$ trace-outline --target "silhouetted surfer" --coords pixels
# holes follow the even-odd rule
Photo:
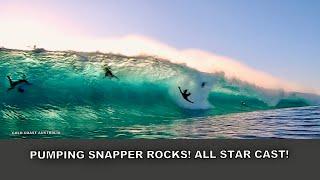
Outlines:
[[[115,78],[119,80],[119,78],[113,74],[109,67],[105,66],[107,67],[104,67],[105,75],[105,77]]]
[[[195,103],[191,101],[187,98],[191,95],[191,93],[187,93],[188,90],[186,89],[182,92],[181,88],[179,87],[178,87],[181,94],[185,100],[191,103]]]
[[[248,107],[248,105],[243,101],[241,101],[241,105]]]
[[[201,86],[203,89],[206,84],[206,82],[202,82],[201,85]]]
[[[37,48],[35,44],[33,47],[33,48],[32,52],[35,53],[42,53],[46,51],[44,48]]]
[[[7,76],[8,79],[10,84],[10,88],[8,88],[8,91],[13,89],[18,85],[26,84],[28,85],[32,85],[26,80],[26,76],[24,75],[23,74],[23,78],[17,81],[11,81],[13,80],[9,77],[11,76]],[[24,92],[24,89],[20,86],[19,88],[18,86],[18,91],[22,93]]]

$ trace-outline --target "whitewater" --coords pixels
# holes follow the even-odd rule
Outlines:
[[[0,113],[0,138],[208,138],[217,137],[248,138],[253,137],[237,133],[237,129],[232,132],[236,135],[230,136],[226,131],[220,134],[212,133],[214,129],[219,127],[223,128],[231,126],[224,124],[217,124],[217,118],[227,119],[223,122],[229,123],[236,115],[238,124],[232,125],[233,128],[238,126],[241,131],[248,130],[246,123],[256,120],[263,123],[260,116],[283,117],[282,112],[293,111],[289,108],[300,107],[310,107],[312,123],[302,127],[312,127],[311,135],[306,137],[319,137],[319,95],[308,93],[287,91],[281,88],[275,89],[263,87],[238,78],[231,78],[227,71],[201,71],[185,63],[174,62],[159,57],[146,55],[132,56],[110,53],[66,51],[50,51],[38,52],[27,50],[19,50],[0,48],[0,100],[1,104]],[[26,92],[22,93],[16,90],[7,91],[9,84],[6,76],[10,75],[13,80],[18,80],[24,74],[32,85],[24,87]],[[18,135],[13,132],[22,131],[36,131],[44,131],[49,130],[62,132],[54,135],[43,134],[39,136],[25,135]],[[189,98],[195,103],[190,103],[184,100],[179,91],[178,86],[191,92]],[[104,66],[110,67],[112,71],[120,80],[104,77]],[[257,126],[255,135],[262,134],[259,130],[266,131],[266,126]],[[205,127],[194,128],[201,122],[207,123]],[[283,137],[271,133],[267,137]],[[290,123],[290,115],[286,115],[286,121]],[[295,133],[293,138],[304,138]],[[200,86],[205,81],[205,87]],[[202,132],[203,128],[209,131]],[[244,119],[250,117],[251,121]],[[310,123],[304,120],[300,122]]]

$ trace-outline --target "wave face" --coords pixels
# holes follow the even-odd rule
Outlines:
[[[147,124],[162,123],[173,120],[194,117],[210,116],[223,114],[289,107],[306,106],[318,103],[319,97],[311,94],[295,93],[288,93],[283,91],[263,89],[236,79],[226,79],[223,73],[213,74],[203,73],[180,64],[175,64],[152,57],[131,57],[113,54],[68,52],[37,52],[2,49],[0,53],[0,100],[1,104],[0,117],[7,122],[7,127],[2,126],[2,132],[21,128],[27,128],[41,127],[62,129],[68,127],[81,129],[85,131],[101,123],[107,123],[109,127],[137,124]],[[10,75],[13,80],[18,80],[22,74],[26,74],[28,81],[33,84],[25,88],[25,93],[21,93],[16,90],[6,91],[10,84],[5,76]],[[120,80],[105,78],[103,68],[106,64]],[[191,94],[189,98],[195,103],[190,103],[184,100],[179,91],[179,86],[183,89],[188,89]],[[9,124],[18,121],[25,120],[20,123]],[[205,82],[205,86],[201,87],[202,82]]]

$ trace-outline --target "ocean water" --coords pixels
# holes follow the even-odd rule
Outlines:
[[[213,73],[204,73],[187,67],[183,64],[176,64],[150,56],[130,57],[115,54],[91,53],[67,51],[63,52],[38,52],[4,49],[0,49],[0,139],[31,138],[74,138],[89,139],[108,138],[115,139],[138,138],[301,138],[320,138],[320,119],[319,96],[311,94],[293,92],[289,93],[282,90],[268,90],[249,84],[238,79],[225,79],[223,72]],[[26,91],[22,93],[15,89],[8,91],[9,83],[6,76],[8,75],[14,80],[19,80],[24,73],[31,84],[20,86]],[[108,66],[120,80],[104,77],[103,66]],[[179,91],[178,87],[191,93],[189,98],[195,103],[190,103],[184,100]],[[200,87],[204,81],[206,86]]]

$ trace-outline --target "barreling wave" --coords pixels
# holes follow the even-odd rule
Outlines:
[[[128,120],[145,117],[158,119],[183,118],[193,116],[206,116],[239,112],[243,112],[277,108],[303,106],[318,104],[320,99],[317,95],[294,92],[287,92],[280,90],[265,89],[237,79],[226,78],[223,72],[215,73],[204,73],[181,64],[177,64],[150,56],[125,56],[116,54],[90,53],[69,51],[39,52],[3,49],[0,52],[0,96],[2,117],[13,118],[17,115],[14,111],[21,111],[23,117],[33,116],[62,118],[66,116],[82,118],[86,117]],[[23,94],[16,91],[7,91],[9,84],[5,76],[9,75],[14,79],[18,79],[24,73],[32,84]],[[110,66],[113,72],[120,80],[105,78],[103,66]],[[189,98],[195,103],[190,103],[184,100],[179,91],[179,86],[183,89],[188,89],[191,94]],[[202,82],[205,82],[205,86],[201,87]],[[75,113],[70,115],[71,111]]]

